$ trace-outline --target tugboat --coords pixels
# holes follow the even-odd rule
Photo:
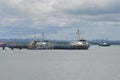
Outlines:
[[[63,49],[76,50],[83,50],[81,49],[86,50],[90,47],[90,44],[87,42],[88,41],[82,38],[80,38],[80,33],[78,28],[77,32],[77,36],[78,34],[77,40],[73,41],[72,41],[67,45],[61,45],[55,46],[55,49]]]

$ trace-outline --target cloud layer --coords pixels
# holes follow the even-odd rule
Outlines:
[[[1,36],[1,37],[5,38],[9,37],[9,38],[13,36],[17,38],[18,35],[22,35],[26,37],[30,35],[35,32],[39,32],[37,33],[44,31],[47,33],[49,33],[49,36],[53,36],[57,38],[66,38],[66,36],[70,36],[73,32],[73,30],[80,29],[82,33],[83,31],[85,36],[86,34],[88,38],[91,39],[96,37],[96,35],[92,33],[91,32],[90,30],[96,29],[95,33],[98,32],[97,35],[98,35],[103,31],[109,30],[108,32],[109,34],[110,32],[109,28],[115,27],[119,27],[120,25],[120,9],[119,11],[120,5],[119,6],[120,1],[118,0],[74,0],[76,1],[70,0],[0,0],[0,28],[2,31],[0,32]],[[100,32],[98,27],[102,28]],[[66,35],[63,36],[64,33],[66,33]],[[89,37],[91,35],[92,35],[91,38]],[[90,35],[88,36],[88,32]],[[109,36],[111,34],[107,35]]]

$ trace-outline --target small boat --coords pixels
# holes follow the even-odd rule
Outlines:
[[[102,38],[102,41],[97,45],[102,46],[106,46],[107,47],[111,45],[109,41],[107,40],[103,40]]]
[[[111,44],[107,42],[102,42],[97,45],[101,46],[110,46]]]

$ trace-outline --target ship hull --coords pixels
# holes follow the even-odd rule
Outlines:
[[[103,46],[108,47],[111,45],[109,44],[105,45],[101,44],[99,44],[99,46]]]
[[[89,45],[83,45],[75,46],[69,45],[65,45],[63,46],[55,46],[54,49],[58,49],[69,50],[86,50],[91,46]]]
[[[43,47],[45,48],[41,47],[39,47],[35,46],[28,49],[32,50],[86,50],[91,46],[89,45],[80,45],[76,46],[70,45],[56,45],[53,47],[54,46],[47,48],[49,47]]]
[[[97,45],[102,46],[108,47],[112,44],[108,43],[106,44],[101,43]]]

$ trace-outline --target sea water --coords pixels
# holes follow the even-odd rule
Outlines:
[[[22,50],[16,49],[12,50],[8,49],[4,50],[0,49],[0,80],[120,80],[120,46],[101,47],[97,46],[92,46],[87,50],[28,50],[24,49]]]

